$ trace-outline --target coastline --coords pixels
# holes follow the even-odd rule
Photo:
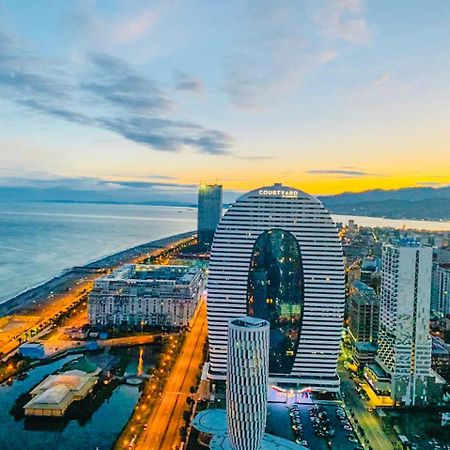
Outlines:
[[[76,266],[65,270],[58,275],[25,290],[0,304],[0,317],[8,315],[20,309],[47,299],[50,294],[60,294],[66,291],[78,280],[87,275],[98,273],[139,257],[151,251],[163,248],[177,241],[194,235],[195,231],[187,232],[152,241],[109,255],[88,263],[82,266]]]

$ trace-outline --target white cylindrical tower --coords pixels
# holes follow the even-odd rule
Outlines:
[[[229,439],[234,450],[256,450],[260,448],[265,429],[267,413],[267,392],[269,369],[270,324],[265,320],[249,316],[230,320],[228,328],[228,365],[226,387],[227,415]]]

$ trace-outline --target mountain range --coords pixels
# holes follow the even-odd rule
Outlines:
[[[450,220],[450,186],[440,188],[424,187],[405,188],[394,190],[384,190],[378,189],[365,191],[360,193],[346,192],[341,194],[328,196],[320,196],[319,198],[331,213],[340,214],[359,215],[392,218],[395,219],[438,220]]]

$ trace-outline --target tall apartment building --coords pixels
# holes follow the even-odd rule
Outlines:
[[[223,193],[222,186],[217,184],[211,185],[202,184],[199,188],[198,197],[198,240],[200,244],[211,244],[217,227],[222,216],[223,198]]]
[[[205,282],[203,270],[193,266],[167,265],[163,266],[138,264],[123,266],[111,274],[97,280],[89,296],[88,307],[89,323],[96,325],[127,325],[136,326],[143,325],[173,327],[177,328],[188,325],[203,291]]]
[[[353,281],[349,299],[349,329],[351,336],[355,342],[374,342],[378,339],[379,317],[379,300],[373,288],[360,281]]]
[[[439,313],[445,315],[450,315],[450,263],[442,263],[434,262],[433,265],[431,298],[431,310],[435,313]]]
[[[229,439],[234,450],[260,450],[266,424],[267,412],[267,396],[269,369],[269,349],[270,325],[266,320],[250,317],[243,317],[230,320],[228,330],[228,365],[226,389],[226,402]]]
[[[422,247],[412,241],[403,241],[393,245],[384,245],[383,250],[381,280],[381,293],[380,326],[378,345],[377,361],[390,377],[391,381],[391,395],[394,400],[409,405],[423,404],[427,403],[428,397],[427,387],[431,374],[431,340],[429,333],[432,251],[431,247]]]
[[[345,299],[345,286],[342,247],[333,220],[319,200],[297,189],[276,184],[252,191],[240,197],[224,215],[214,237],[209,268],[208,287],[208,326],[211,364],[209,375],[211,379],[224,380],[227,372],[227,332],[229,320],[247,315],[267,320],[271,326],[270,339],[269,368],[271,381],[280,384],[289,383],[319,391],[337,392],[339,388],[339,378],[336,372],[337,359],[342,329]]]

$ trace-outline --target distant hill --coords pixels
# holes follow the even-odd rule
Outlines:
[[[329,211],[336,214],[362,215],[382,217],[398,219],[407,219],[450,220],[450,186],[441,188],[420,187],[416,188],[407,188],[395,190],[382,190],[378,189],[356,193],[348,192],[331,196],[323,196],[319,197]]]

